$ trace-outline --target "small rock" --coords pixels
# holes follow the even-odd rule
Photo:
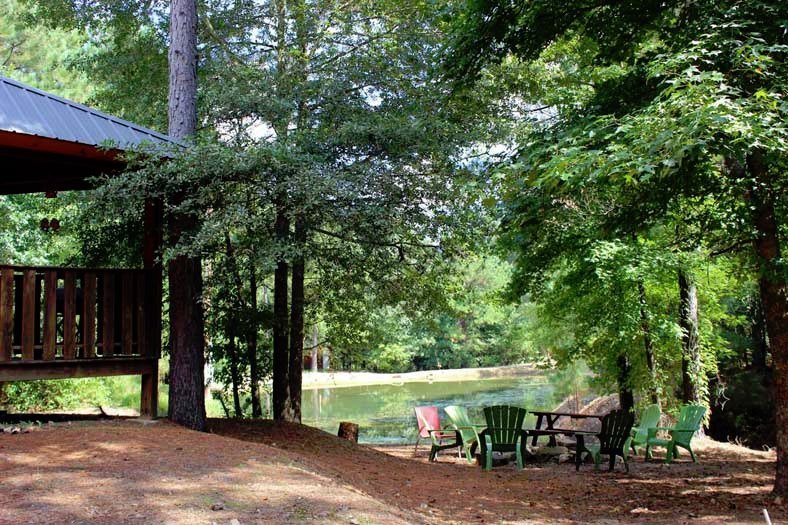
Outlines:
[[[349,523],[353,525],[360,525],[360,524],[359,520],[353,517],[352,516],[349,520]]]
[[[238,519],[233,518],[232,520],[231,518],[229,525],[241,525]]]
[[[569,454],[569,448],[562,446],[554,446],[556,447],[543,446],[536,449],[535,454],[539,456],[559,456],[565,454]]]
[[[225,506],[223,502],[219,502],[212,504],[211,507],[210,507],[212,511],[217,511],[224,510],[225,508]]]

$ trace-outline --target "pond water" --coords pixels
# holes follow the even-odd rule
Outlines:
[[[417,382],[394,385],[359,386],[304,390],[302,394],[302,415],[303,423],[335,434],[340,421],[351,421],[360,425],[360,442],[379,444],[400,444],[416,442],[416,423],[414,407],[420,405],[434,405],[439,407],[442,421],[449,422],[442,408],[449,405],[462,405],[467,407],[471,418],[477,422],[483,422],[482,407],[503,404],[519,406],[533,410],[551,410],[569,395],[578,395],[583,398],[588,398],[588,391],[582,378],[566,378],[562,373],[500,379],[487,379],[446,382]],[[533,417],[530,416],[525,425],[534,425]]]

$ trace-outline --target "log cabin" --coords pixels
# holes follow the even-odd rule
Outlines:
[[[161,350],[162,272],[159,256],[162,238],[162,210],[160,202],[152,198],[146,200],[140,219],[143,223],[142,268],[83,268],[22,266],[0,261],[0,382],[119,375],[141,375],[140,414],[146,417],[157,417],[158,362]],[[122,176],[125,166],[121,153],[145,144],[171,149],[183,146],[168,136],[7,78],[0,76],[0,195],[27,193],[51,194],[62,191],[90,189],[95,177],[102,175]]]

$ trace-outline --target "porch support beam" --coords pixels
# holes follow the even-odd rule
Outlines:
[[[132,357],[130,358],[107,358],[43,361],[16,361],[0,363],[0,382],[87,377],[94,377],[124,375],[144,375],[156,374],[158,367],[158,358],[142,358]]]

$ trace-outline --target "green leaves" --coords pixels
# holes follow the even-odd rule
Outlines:
[[[662,378],[666,389],[675,378],[678,338],[675,282],[678,265],[699,266],[709,252],[735,253],[752,239],[751,214],[744,198],[752,182],[731,176],[722,159],[743,159],[755,149],[769,153],[776,187],[785,192],[786,104],[785,5],[779,2],[673,2],[638,5],[636,13],[619,2],[565,2],[562,6],[533,1],[511,4],[504,2],[466,2],[457,25],[447,67],[461,87],[485,88],[499,82],[498,96],[507,101],[520,96],[522,105],[547,106],[556,117],[537,119],[515,128],[519,156],[496,171],[506,175],[501,182],[501,250],[514,256],[515,270],[511,286],[512,299],[527,293],[537,303],[539,343],[563,364],[577,358],[587,359],[608,385],[618,379],[617,358],[624,353],[633,361],[636,377],[631,386],[645,386],[641,308],[638,288],[643,285],[652,322],[650,330],[661,366],[670,372]],[[737,292],[730,282],[720,289],[706,282],[702,344],[711,368],[727,345],[714,322],[728,322],[721,299]],[[707,266],[723,280],[727,279],[728,261],[707,260]]]

